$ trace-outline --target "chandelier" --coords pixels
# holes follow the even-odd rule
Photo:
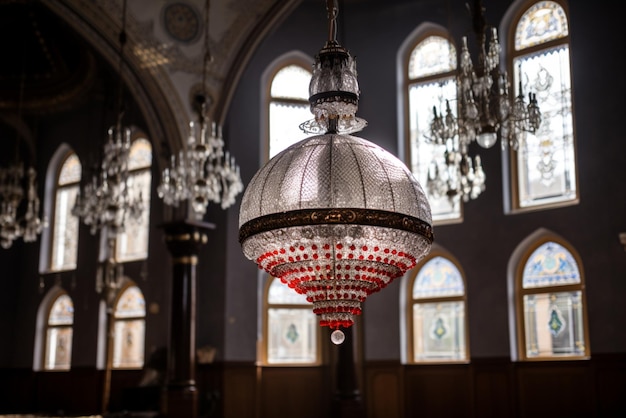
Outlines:
[[[21,161],[0,169],[0,245],[5,249],[10,248],[14,240],[22,237],[25,242],[34,242],[47,224],[47,222],[39,217],[40,202],[36,190],[36,170],[31,167],[27,169],[26,188],[24,188],[24,171],[23,164]],[[26,206],[24,213],[18,217],[22,205]]]
[[[47,225],[47,220],[39,218],[40,206],[40,201],[37,194],[36,171],[32,166],[26,170],[26,180],[24,176],[24,163],[19,159],[20,139],[20,130],[16,125],[16,157],[14,162],[7,167],[0,167],[0,246],[4,249],[10,248],[15,240],[21,237],[26,242],[35,242],[38,236]],[[24,90],[24,84],[25,74],[23,73],[20,80],[19,93],[17,108],[17,124],[21,119],[21,114]]]
[[[429,169],[427,187],[430,194],[436,197],[447,195],[451,199],[456,199],[460,196],[466,201],[477,197],[485,188],[485,175],[478,155],[471,159],[468,149],[470,144],[475,141],[483,148],[491,148],[500,138],[503,151],[507,146],[516,151],[527,133],[535,133],[541,122],[541,115],[536,96],[533,92],[528,94],[529,101],[527,104],[522,90],[521,73],[517,96],[511,101],[509,97],[509,86],[506,72],[500,71],[500,57],[501,49],[496,29],[487,27],[484,15],[485,10],[481,0],[475,0],[473,14],[473,25],[479,48],[478,60],[475,67],[469,51],[467,37],[463,37],[459,62],[459,70],[456,78],[457,88],[457,105],[454,112],[447,100],[445,111],[437,112],[437,106],[433,107],[433,118],[427,140],[443,149],[443,164],[434,162]],[[487,32],[491,33],[487,45]]]
[[[336,40],[337,1],[327,0],[329,39],[316,57],[310,87],[310,102],[314,120],[301,124],[307,133],[317,134],[294,144],[275,156],[255,174],[243,195],[239,217],[239,238],[244,255],[272,276],[278,278],[299,294],[305,294],[321,324],[332,329],[331,340],[338,345],[346,337],[340,329],[353,326],[355,316],[361,314],[363,303],[368,296],[384,288],[396,278],[401,276],[429,252],[433,238],[430,206],[420,185],[403,163],[389,152],[367,140],[349,135],[365,127],[365,122],[355,116],[359,94],[355,62],[349,53]]]
[[[221,127],[217,126],[215,122],[209,123],[207,104],[208,92],[206,83],[208,64],[212,59],[209,49],[209,0],[207,0],[205,7],[205,27],[203,73],[202,86],[204,90],[203,94],[197,96],[199,106],[197,108],[199,122],[190,122],[190,128],[187,146],[176,155],[171,155],[171,165],[162,172],[161,184],[157,187],[158,195],[165,203],[171,206],[177,206],[182,201],[188,201],[197,220],[202,219],[210,202],[220,203],[223,210],[234,204],[237,195],[243,191],[243,184],[241,180],[239,168],[228,151],[224,152],[224,144]]]
[[[122,72],[124,60],[123,53],[126,40],[125,26],[126,0],[123,5],[122,28],[119,38],[120,43],[119,54],[118,114],[116,123],[108,129],[107,135],[108,139],[104,144],[102,158],[99,168],[92,177],[91,182],[86,183],[78,193],[72,214],[80,218],[86,225],[90,226],[90,232],[94,234],[101,229],[106,229],[108,238],[113,238],[124,232],[128,221],[139,221],[144,210],[144,204],[141,192],[137,193],[133,190],[128,168],[131,139],[131,132],[129,128],[123,126],[122,122],[124,113],[123,98],[123,85]]]

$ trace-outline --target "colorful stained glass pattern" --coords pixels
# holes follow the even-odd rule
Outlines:
[[[465,305],[463,301],[454,301],[452,302],[426,303],[417,303],[413,305],[413,360],[417,362],[430,361],[466,360],[465,335]]]
[[[556,39],[562,38],[568,35],[568,23],[566,15],[562,7],[557,3],[550,1],[540,1],[529,8],[523,15],[519,21],[515,35],[515,50],[517,51],[549,41]]]
[[[267,360],[269,364],[293,363],[313,363],[316,361],[317,343],[317,318],[310,308],[304,309],[293,309],[272,308],[268,309]]]
[[[579,356],[585,355],[585,339],[583,321],[583,307],[581,290],[571,292],[560,292],[525,295],[523,299],[526,351],[527,358]]]
[[[419,272],[414,282],[412,294],[414,299],[453,296],[462,296],[464,293],[464,283],[460,272],[453,262],[443,257],[437,256],[426,262]]]
[[[145,300],[141,291],[138,287],[133,285],[128,287],[119,298],[114,311],[114,321],[113,328],[114,332],[113,347],[113,367],[118,368],[138,368],[143,367],[144,355],[145,317],[146,312],[145,307]]]
[[[518,69],[515,73],[515,85],[517,86],[522,76],[523,92],[535,92],[542,113],[542,122],[536,134],[527,134],[517,153],[519,207],[528,207],[575,200],[577,196],[576,191],[576,169],[571,92],[570,56],[568,45],[557,47],[530,55],[517,57],[513,60],[514,66]]]
[[[433,106],[440,112],[445,113],[446,105],[446,100],[455,101],[457,93],[455,78],[446,73],[456,69],[456,49],[448,40],[440,36],[429,36],[417,44],[411,53],[408,64],[408,74],[410,81],[408,88],[408,108],[409,146],[408,155],[411,171],[423,186],[431,206],[432,216],[434,222],[457,220],[461,219],[461,204],[450,200],[447,196],[438,195],[436,188],[428,189],[428,183],[429,171],[445,166],[444,157],[445,145],[436,145],[429,142],[430,127],[433,117]],[[421,80],[420,77],[430,76],[429,80]],[[451,105],[453,114],[456,114],[456,107]],[[431,78],[437,74],[443,74],[440,78]]]
[[[145,306],[145,301],[141,290],[136,286],[129,286],[120,297],[117,303],[114,314],[115,318],[121,318],[142,317],[146,315]]]
[[[526,289],[531,288],[576,284],[582,283],[578,266],[572,254],[563,246],[555,242],[546,242],[537,248],[530,256],[525,264],[523,272],[522,287]]]
[[[457,61],[455,46],[442,36],[429,36],[419,43],[413,50],[409,58],[408,69],[408,73],[409,79],[413,79],[450,71],[456,69]]]
[[[72,342],[73,331],[74,307],[71,298],[66,294],[62,294],[56,298],[52,306],[48,318],[48,326],[46,334],[45,370],[68,370],[71,364]]]
[[[48,325],[69,325],[73,324],[74,312],[74,308],[73,303],[70,297],[66,294],[62,294],[57,298],[52,306],[48,320]]]
[[[288,65],[279,70],[274,77],[271,84],[269,110],[269,158],[273,157],[289,146],[310,136],[299,128],[300,124],[312,118],[309,101],[309,85],[312,76],[311,72],[298,65]]]

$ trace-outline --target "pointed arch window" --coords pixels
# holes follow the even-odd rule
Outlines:
[[[469,360],[466,309],[465,279],[457,262],[450,256],[441,251],[435,251],[414,270],[415,274],[412,279],[408,281],[408,300],[407,323],[408,361],[412,363],[435,362],[464,362]]]
[[[536,134],[527,134],[521,143],[518,151],[511,150],[509,155],[512,187],[512,210],[517,211],[569,205],[578,203],[576,151],[573,115],[570,34],[567,10],[557,1],[538,1],[530,4],[519,16],[512,27],[509,70],[513,77],[516,96],[521,85],[524,94],[535,92],[542,114],[542,122]]]
[[[61,162],[55,185],[52,230],[48,271],[62,271],[75,269],[77,264],[77,258],[79,223],[79,219],[71,213],[79,191],[82,169],[80,161],[76,154],[69,151]]]
[[[445,170],[446,165],[444,159],[445,145],[432,144],[428,139],[434,106],[445,114],[447,98],[450,102],[452,113],[456,116],[456,107],[453,103],[456,97],[456,81],[457,55],[455,46],[446,30],[432,27],[418,28],[412,38],[412,46],[405,55],[403,76],[405,81],[403,85],[405,132],[405,152],[407,164],[417,179],[424,188],[430,202],[433,220],[436,224],[460,222],[462,217],[462,202],[450,199],[445,195],[439,193],[435,184],[429,182],[429,175],[433,176],[437,170]]]
[[[312,118],[309,101],[309,85],[312,75],[310,68],[313,60],[308,60],[302,55],[293,53],[280,58],[270,69],[270,76],[267,81],[269,92],[267,101],[268,127],[268,142],[266,158],[270,159],[289,146],[309,136],[299,128],[300,124]]]
[[[71,365],[74,311],[74,306],[72,300],[66,292],[60,292],[53,301],[50,306],[45,332],[44,367],[45,370],[69,370]]]
[[[263,354],[263,363],[267,365],[317,365],[321,363],[320,346],[320,329],[317,316],[312,312],[312,304],[306,300],[306,296],[299,294],[276,278],[270,278],[265,292],[264,305]]]
[[[113,315],[113,322],[111,325],[113,333],[112,350],[112,367],[116,369],[129,368],[139,368],[143,367],[144,359],[145,318],[146,314],[144,296],[139,287],[131,283],[121,291],[114,306]]]
[[[125,232],[117,236],[116,247],[116,261],[122,262],[145,259],[148,257],[148,250],[151,192],[151,184],[152,146],[148,140],[141,136],[133,140],[130,148],[128,165],[129,175],[129,188],[131,192],[137,196],[141,196],[144,208],[140,220],[126,222]]]
[[[517,333],[518,345],[518,357],[522,360],[538,360],[572,358],[588,358],[589,351],[583,274],[579,259],[573,249],[565,242],[555,237],[543,237],[529,244],[523,257],[519,261],[516,280],[516,315],[518,319]]]

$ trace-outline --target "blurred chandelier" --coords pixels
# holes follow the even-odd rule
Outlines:
[[[22,237],[25,242],[35,242],[38,236],[47,225],[47,220],[39,218],[40,202],[37,194],[36,171],[33,167],[29,167],[26,172],[27,176],[24,186],[24,163],[19,159],[20,137],[20,129],[16,125],[16,157],[14,162],[7,167],[0,167],[0,245],[4,249],[10,248],[15,240]],[[21,115],[25,75],[23,73],[20,81],[17,111],[17,123],[21,122]],[[25,211],[20,217],[18,213],[23,210],[25,205]]]
[[[116,124],[110,127],[107,134],[108,139],[104,145],[102,159],[98,172],[92,176],[91,182],[87,183],[78,194],[71,214],[80,218],[86,225],[90,226],[90,232],[94,234],[101,229],[105,228],[110,239],[124,232],[128,221],[139,221],[145,208],[141,192],[135,193],[132,189],[132,181],[129,174],[128,166],[131,141],[130,140],[131,132],[129,128],[123,126],[122,121],[124,113],[123,98],[123,83],[122,72],[124,60],[123,52],[126,41],[125,25],[126,21],[126,0],[124,0],[122,22],[122,28],[119,38],[120,43],[119,54],[118,114]]]
[[[191,205],[194,215],[198,220],[202,219],[210,202],[221,203],[222,209],[226,209],[234,203],[238,194],[243,190],[239,167],[235,164],[235,159],[228,152],[224,152],[224,141],[222,137],[221,127],[217,127],[215,122],[210,123],[207,114],[207,98],[209,97],[206,84],[208,64],[212,59],[209,49],[209,0],[207,0],[205,6],[205,29],[203,71],[202,86],[204,90],[203,94],[198,96],[199,101],[198,114],[199,123],[190,122],[190,131],[186,148],[182,150],[176,155],[171,155],[171,166],[163,170],[161,182],[157,190],[159,197],[163,199],[166,204],[177,207],[180,201],[188,201]]]
[[[5,168],[0,168],[0,245],[5,249],[10,248],[14,240],[22,237],[25,242],[34,242],[47,224],[45,220],[41,220],[39,216],[40,201],[36,192],[36,171],[31,166],[27,171],[27,185],[24,189],[24,171],[22,162],[18,161]],[[21,217],[17,215],[22,205],[26,205],[26,210]]]
[[[318,134],[294,144],[275,156],[255,174],[243,195],[239,219],[239,238],[244,255],[272,276],[278,278],[299,294],[305,294],[321,324],[334,330],[330,337],[338,345],[345,337],[340,328],[350,327],[362,310],[362,304],[368,296],[384,288],[394,279],[401,276],[430,251],[433,238],[430,206],[421,186],[402,162],[384,149],[366,140],[350,135],[364,127],[366,123],[355,116],[359,94],[355,62],[346,49],[339,45],[336,39],[337,0],[327,0],[329,39],[316,57],[310,87],[311,110],[315,119],[300,125],[308,133]]]
[[[434,114],[428,139],[432,143],[444,147],[444,165],[433,163],[429,170],[427,187],[431,196],[447,196],[451,199],[456,199],[461,195],[464,201],[478,197],[485,187],[485,175],[478,155],[472,160],[468,152],[469,145],[475,141],[483,148],[491,148],[500,138],[503,151],[508,145],[516,151],[527,132],[535,133],[541,122],[541,115],[535,93],[529,93],[529,104],[526,103],[522,89],[521,74],[519,78],[518,93],[512,103],[509,97],[509,86],[506,72],[500,71],[500,56],[501,50],[496,29],[487,27],[484,15],[485,10],[481,0],[475,0],[473,14],[473,28],[480,48],[476,67],[474,67],[468,46],[467,37],[463,37],[457,77],[457,105],[454,113],[447,100],[445,114],[443,110],[437,113],[437,108],[433,107]],[[489,44],[487,46],[487,32],[489,28],[490,34]]]

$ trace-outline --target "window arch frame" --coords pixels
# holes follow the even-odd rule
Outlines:
[[[139,173],[148,173],[149,177],[149,184],[147,196],[143,195],[144,213],[141,215],[147,217],[145,228],[146,228],[145,256],[143,253],[139,255],[134,256],[121,253],[120,240],[128,234],[128,224],[127,231],[118,235],[115,239],[115,246],[113,250],[114,259],[119,263],[125,263],[143,261],[149,257],[151,218],[152,191],[154,187],[153,181],[154,151],[154,147],[148,136],[142,131],[134,127],[131,128],[130,147],[131,152],[136,141],[144,140],[149,144],[151,154],[150,165],[127,170],[130,178]],[[99,258],[102,262],[108,258],[107,233],[101,234],[100,247],[101,249]],[[135,221],[130,221],[131,224]]]
[[[506,66],[511,87],[510,94],[517,94],[517,71],[513,66],[516,58],[538,54],[542,51],[546,51],[566,46],[568,51],[570,92],[569,97],[570,102],[571,142],[574,180],[572,185],[575,189],[574,195],[571,199],[563,198],[559,200],[522,206],[520,197],[519,162],[517,152],[509,148],[502,150],[503,170],[503,192],[505,213],[510,214],[525,213],[529,212],[577,205],[580,201],[578,161],[573,78],[573,67],[571,41],[571,20],[567,0],[518,0],[510,6],[501,22],[500,33],[505,35],[506,39],[502,39],[502,44],[507,47]],[[561,8],[568,26],[568,32],[565,36],[543,42],[517,50],[515,48],[515,35],[521,19],[533,6],[543,2],[555,3]],[[542,114],[542,124],[546,123],[545,114]],[[543,110],[539,101],[540,110]]]
[[[270,63],[261,76],[261,130],[262,134],[259,161],[261,165],[265,164],[270,158],[270,144],[271,140],[270,135],[271,124],[270,119],[270,104],[276,101],[291,102],[311,106],[307,98],[306,102],[295,99],[290,100],[274,98],[271,94],[271,88],[275,77],[279,71],[289,66],[294,65],[298,66],[312,74],[313,58],[298,50],[294,50],[286,53],[280,56]],[[302,140],[308,135],[303,133]],[[303,119],[300,123],[305,122]],[[312,113],[310,118],[313,118]]]
[[[67,267],[53,268],[52,264],[55,245],[54,241],[57,228],[56,222],[57,204],[57,196],[59,189],[76,186],[80,189],[83,171],[82,163],[77,153],[67,143],[62,143],[57,149],[50,160],[46,173],[45,184],[44,212],[50,225],[42,230],[40,246],[39,269],[40,273],[56,273],[75,270],[78,264],[78,254],[80,230],[80,220],[77,219],[78,224],[76,230],[76,256],[75,254],[76,264],[74,267]],[[64,165],[71,156],[76,156],[81,169],[81,177],[78,182],[67,185],[59,186],[59,177]]]
[[[319,324],[319,319],[316,315],[312,313],[312,304],[275,304],[269,302],[269,291],[274,281],[281,279],[266,275],[262,287],[262,302],[260,305],[262,310],[261,315],[261,340],[259,346],[259,357],[258,362],[265,367],[315,367],[323,365],[325,360],[326,356],[322,342],[325,332]],[[315,321],[314,327],[316,335],[315,350],[315,360],[311,362],[269,362],[269,313],[270,309],[297,309],[309,312],[314,315]]]
[[[398,145],[399,157],[412,171],[427,194],[427,186],[420,178],[419,174],[413,171],[413,161],[411,142],[413,140],[411,130],[411,110],[409,92],[411,85],[440,81],[453,77],[455,83],[458,70],[458,59],[457,46],[450,31],[438,24],[430,22],[424,22],[414,29],[404,41],[398,51],[397,58],[398,96],[398,108],[400,112],[398,131],[400,136]],[[455,56],[455,68],[449,71],[436,73],[411,79],[409,75],[409,66],[412,53],[421,43],[431,36],[443,37],[454,48]],[[433,213],[433,225],[441,225],[462,223],[464,215],[464,203],[461,198],[457,203],[458,207],[458,212],[453,209],[437,220],[437,215]]]
[[[540,361],[588,360],[590,356],[590,347],[588,317],[588,305],[586,301],[586,283],[584,270],[581,257],[577,251],[569,242],[559,235],[545,228],[540,228],[523,240],[517,247],[509,260],[508,273],[510,339],[511,357],[513,361],[527,362]],[[543,356],[529,357],[526,352],[526,326],[524,318],[524,296],[532,294],[561,293],[561,292],[580,291],[580,298],[582,306],[582,326],[584,334],[584,354],[580,355]],[[531,255],[540,247],[549,242],[553,242],[563,247],[573,258],[576,262],[580,277],[580,283],[573,284],[533,287],[528,289],[523,288],[524,269]]]
[[[407,275],[404,285],[404,303],[400,304],[404,307],[403,315],[405,319],[403,332],[406,337],[403,349],[406,350],[403,361],[407,364],[417,365],[426,364],[466,364],[470,362],[470,343],[467,290],[467,279],[464,271],[459,261],[447,250],[437,244],[434,244],[429,254],[418,263]],[[450,358],[427,360],[416,360],[414,353],[415,341],[417,337],[414,333],[414,319],[413,310],[415,305],[420,304],[430,304],[438,302],[463,302],[464,316],[463,322],[464,332],[464,354],[463,358],[456,359]],[[413,298],[413,290],[415,283],[422,268],[430,261],[439,257],[444,258],[455,266],[460,276],[464,286],[462,295],[424,298]]]
[[[48,332],[50,328],[61,327],[69,327],[72,331],[70,350],[72,350],[73,346],[74,337],[73,333],[74,329],[74,314],[72,314],[72,320],[71,324],[54,325],[49,324],[50,315],[55,304],[61,296],[67,296],[74,306],[73,300],[67,291],[59,285],[54,285],[44,296],[39,306],[37,314],[37,320],[34,352],[33,371],[58,372],[66,372],[71,370],[72,351],[70,351],[70,365],[66,368],[48,368],[46,358],[47,352],[50,342],[48,336]]]
[[[147,311],[145,295],[140,286],[134,281],[124,276],[122,283],[111,304],[111,312],[109,316],[109,322],[107,325],[109,332],[104,334],[106,340],[107,352],[107,357],[106,361],[109,362],[111,370],[133,370],[142,369],[146,363],[146,329]],[[143,321],[142,360],[142,366],[116,366],[114,361],[115,355],[116,334],[115,329],[115,325],[119,322],[129,322],[128,321],[139,320]],[[121,300],[126,291],[133,287],[137,288],[141,294],[144,304],[144,311],[143,316],[124,317],[120,319],[116,318],[116,311]],[[110,333],[111,337],[106,336]]]

